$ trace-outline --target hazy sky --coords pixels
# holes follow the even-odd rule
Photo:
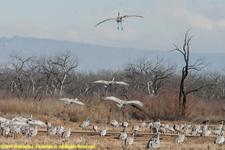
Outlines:
[[[26,37],[50,38],[60,40],[66,40],[76,42],[88,43],[96,45],[122,47],[129,47],[143,49],[153,49],[167,51],[173,49],[173,43],[182,48],[185,32],[191,27],[190,35],[195,35],[191,42],[191,52],[197,52],[208,53],[221,52],[225,53],[225,0],[0,0],[0,37],[12,37],[16,35]],[[144,18],[127,18],[123,23],[124,31],[117,30],[117,24],[114,20],[106,22],[96,27],[93,26],[106,18],[116,17],[119,11],[122,15],[131,14],[135,14],[144,16]]]

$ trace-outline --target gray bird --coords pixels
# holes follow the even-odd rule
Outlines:
[[[134,138],[134,134],[133,132],[131,137],[127,137],[125,140],[125,144],[126,146],[131,145],[133,144]]]
[[[10,128],[6,126],[7,127],[2,127],[1,130],[1,135],[4,136],[8,136],[8,135],[10,132]]]
[[[223,135],[224,135],[224,131],[220,134],[222,135],[220,135],[215,139],[214,143],[220,145],[222,145],[224,143],[225,139]]]
[[[96,133],[98,128],[97,125],[93,125],[93,129]]]
[[[127,134],[124,128],[123,132],[120,133],[118,138],[124,140],[127,138]]]
[[[106,124],[108,124],[112,126],[113,128],[113,135],[114,133],[114,128],[117,128],[119,126],[119,122],[115,120],[111,120],[111,121]]]
[[[51,129],[50,128],[47,132],[48,137],[50,135],[55,135],[57,131],[56,127]]]
[[[149,149],[149,148],[152,149],[156,149],[160,147],[160,140],[158,132],[156,138],[154,134],[153,137],[148,141],[147,146],[146,148]]]
[[[121,124],[124,129],[126,129],[128,126],[128,122],[122,122],[122,124]]]
[[[208,129],[202,131],[202,132],[201,136],[205,137],[211,134],[211,127],[208,127]]]
[[[90,122],[89,124],[89,119],[87,117],[86,121],[83,121],[80,125],[79,127],[83,128],[82,129],[82,135],[83,133],[83,129],[87,130],[85,129],[89,126]]]
[[[37,126],[34,128],[30,128],[28,135],[30,137],[35,137],[37,134],[38,133]]]
[[[143,129],[146,125],[146,120],[144,120],[144,122],[139,125],[139,128],[142,128],[142,131]]]
[[[56,129],[56,133],[58,136],[59,139],[62,135],[64,131],[64,127],[62,126],[57,126]]]
[[[220,125],[216,127],[215,126],[215,130],[222,130],[224,122],[223,120],[221,124],[222,125]]]
[[[183,134],[179,135],[179,136],[175,138],[175,143],[181,143],[187,140],[187,139],[184,134]]]
[[[112,18],[106,19],[102,21],[95,25],[96,26],[97,26],[102,23],[108,21],[112,20],[116,20],[117,24],[117,29],[119,29],[119,22],[121,26],[122,31],[123,30],[122,23],[123,20],[124,22],[123,18],[134,17],[144,18],[142,17],[144,16],[134,15],[128,15],[120,16],[120,13],[118,13],[118,16],[114,18]]]
[[[103,130],[100,130],[99,134],[101,137],[106,135],[107,131],[106,130],[106,124]]]
[[[62,135],[62,137],[67,139],[67,142],[69,137],[70,137],[71,133],[71,128],[68,128],[66,131],[65,129]]]

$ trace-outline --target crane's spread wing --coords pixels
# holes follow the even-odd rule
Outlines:
[[[10,120],[14,121],[25,122],[27,122],[29,119],[21,117],[15,117]]]
[[[136,104],[142,107],[144,107],[144,103],[141,102],[137,100],[133,100],[129,101],[126,101],[125,104],[130,104],[133,103],[131,104]]]
[[[29,123],[27,124],[34,125],[39,125],[45,127],[47,127],[46,123],[43,122],[38,120],[32,120],[27,122]]]
[[[102,23],[106,21],[112,20],[116,20],[118,18],[108,18],[110,19],[106,19],[102,21],[95,25],[96,26],[97,26]]]
[[[118,81],[117,81],[113,82],[113,83],[121,85],[129,86],[129,84],[124,82]]]
[[[108,84],[109,84],[109,81],[101,80],[97,80],[99,81],[92,82],[95,83]]]
[[[108,97],[103,97],[103,100],[109,100],[114,101],[120,104],[124,101],[122,100],[112,96]]]
[[[16,121],[12,121],[7,125],[16,125],[29,126],[29,124],[25,123],[26,122]]]
[[[66,98],[61,98],[57,100],[60,101],[70,102],[72,99]]]
[[[77,100],[76,100],[72,102],[80,105],[81,105],[85,107],[87,107],[84,103]]]
[[[138,17],[143,18],[143,16],[135,15],[125,15],[120,18],[134,17]]]

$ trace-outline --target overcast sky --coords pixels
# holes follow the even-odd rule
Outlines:
[[[96,45],[120,47],[127,47],[150,50],[148,49],[167,51],[173,49],[173,43],[182,48],[185,32],[191,28],[190,35],[194,36],[191,42],[191,51],[205,53],[225,53],[225,0],[0,0],[0,37],[12,37],[16,35],[26,37],[31,37],[46,38],[76,42],[88,43]],[[117,23],[113,20],[103,23],[96,27],[93,26],[106,18],[116,17],[119,11],[121,15],[133,14],[145,16],[142,18],[125,18],[123,24],[124,30],[117,30]]]

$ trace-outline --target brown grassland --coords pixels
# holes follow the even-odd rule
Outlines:
[[[99,130],[103,129],[106,122],[115,119],[119,121],[127,121],[129,124],[127,131],[131,137],[131,128],[134,124],[138,125],[144,121],[149,122],[152,120],[162,119],[162,123],[167,123],[171,125],[176,123],[181,124],[187,123],[191,121],[192,125],[205,120],[209,120],[209,126],[215,126],[220,120],[224,120],[225,111],[223,111],[224,103],[223,101],[215,101],[203,100],[190,95],[188,101],[187,116],[183,118],[179,116],[179,111],[177,108],[177,95],[165,93],[161,97],[153,98],[136,93],[132,93],[134,94],[129,96],[135,99],[141,99],[145,104],[144,113],[130,106],[127,106],[123,109],[119,110],[114,102],[104,102],[99,98],[94,98],[87,96],[80,97],[79,100],[90,106],[87,108],[74,104],[64,109],[64,103],[56,100],[58,98],[45,98],[40,101],[28,100],[20,100],[13,98],[2,96],[0,98],[0,116],[8,119],[19,116],[28,118],[32,114],[34,120],[40,120],[44,122],[48,121],[52,123],[52,126],[62,125],[66,128],[70,127],[73,131],[68,141],[64,139],[60,139],[56,136],[47,136],[45,132],[39,132],[37,136],[32,138],[26,137],[28,136],[19,135],[15,138],[11,137],[0,137],[0,145],[46,145],[81,145],[95,145],[94,149],[103,150],[109,149],[114,150],[126,149],[121,140],[117,139],[118,135],[122,130],[120,127],[116,129],[116,134],[112,136],[112,127],[107,126],[107,136],[103,137],[99,137],[98,133],[94,133],[92,129],[92,125],[97,125]],[[216,137],[214,134],[207,138],[188,136],[186,142],[179,144],[173,143],[176,136],[166,133],[171,136],[164,135],[160,135],[161,143],[160,149],[165,150],[208,150],[225,149],[224,145],[221,147],[213,143]],[[152,132],[147,128],[139,130],[132,146],[128,146],[127,149],[133,150],[141,150],[145,149],[149,139],[152,137]],[[87,129],[88,133],[83,135],[79,126],[79,124],[88,117],[90,120],[90,125]],[[79,143],[73,142],[73,139],[78,139],[81,135],[83,137],[83,141]],[[38,128],[39,131],[46,131],[46,128]],[[41,150],[46,148],[37,148]],[[14,148],[6,148],[10,150]]]

